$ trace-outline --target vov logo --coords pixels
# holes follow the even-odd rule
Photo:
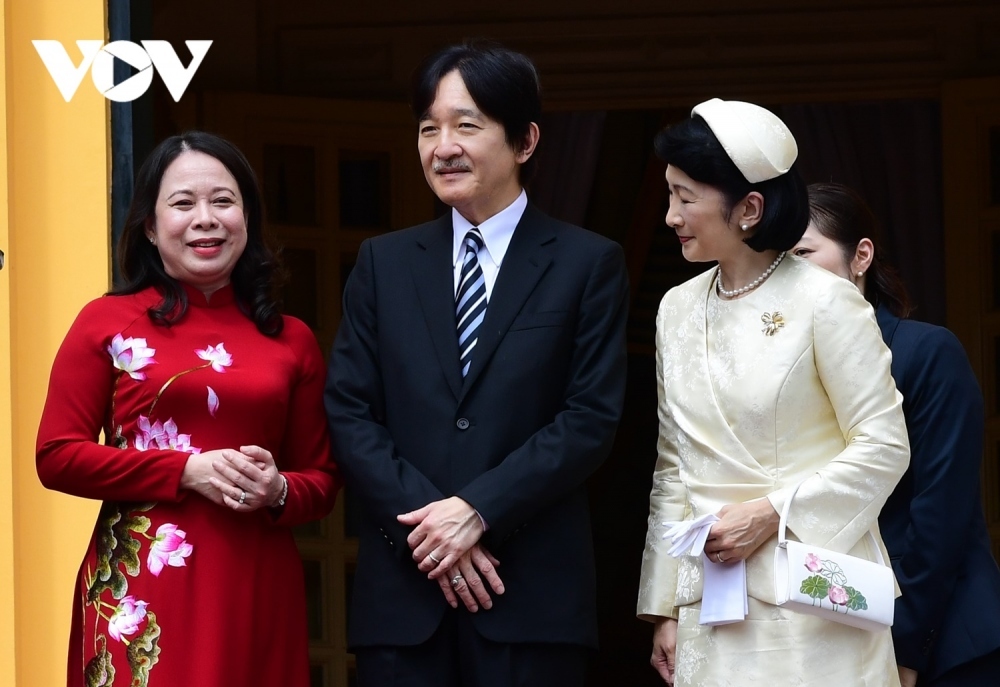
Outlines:
[[[79,65],[75,65],[60,40],[32,40],[34,46],[64,99],[69,102],[76,93],[89,67],[95,88],[108,99],[118,102],[130,102],[144,94],[152,83],[154,69],[159,74],[175,102],[179,101],[212,44],[213,40],[186,40],[185,44],[192,55],[191,63],[185,68],[169,42],[160,40],[143,40],[140,45],[129,41],[115,41],[106,45],[100,40],[76,40],[83,57]],[[114,62],[116,58],[128,64],[138,72],[117,85],[114,82]]]

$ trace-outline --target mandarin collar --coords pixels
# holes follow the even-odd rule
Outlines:
[[[205,294],[196,288],[184,282],[179,282],[187,295],[189,305],[193,307],[206,308],[218,308],[227,306],[233,303],[235,299],[235,295],[232,283],[226,285],[212,293],[210,298],[206,298]]]

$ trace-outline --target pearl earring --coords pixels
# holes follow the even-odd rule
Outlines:
[[[859,271],[857,274],[857,278],[858,276],[859,278],[864,276],[864,272],[863,271]]]
[[[151,236],[149,237],[148,238],[150,243],[155,246],[156,245],[155,238]]]
[[[741,230],[745,232],[749,230],[749,225],[747,224],[742,224],[741,226]]]

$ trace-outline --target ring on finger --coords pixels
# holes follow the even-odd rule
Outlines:
[[[457,587],[463,580],[464,582],[464,577],[460,574],[456,574],[451,580],[452,587]]]
[[[433,553],[428,553],[428,557],[434,562],[438,564],[440,564],[442,559],[438,559]]]
[[[246,494],[245,490],[241,490],[241,494],[238,503],[241,505],[243,505],[245,501],[246,497],[247,494]]]
[[[725,561],[722,557],[721,552],[717,552],[716,555],[718,562],[721,564],[725,563]]]

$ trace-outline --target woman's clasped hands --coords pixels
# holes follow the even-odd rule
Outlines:
[[[285,479],[278,471],[270,452],[260,447],[251,445],[233,449],[218,449],[190,456],[182,473],[181,487],[195,492],[217,504],[225,506],[239,512],[250,512],[265,507],[273,507],[279,504],[285,488]]]

